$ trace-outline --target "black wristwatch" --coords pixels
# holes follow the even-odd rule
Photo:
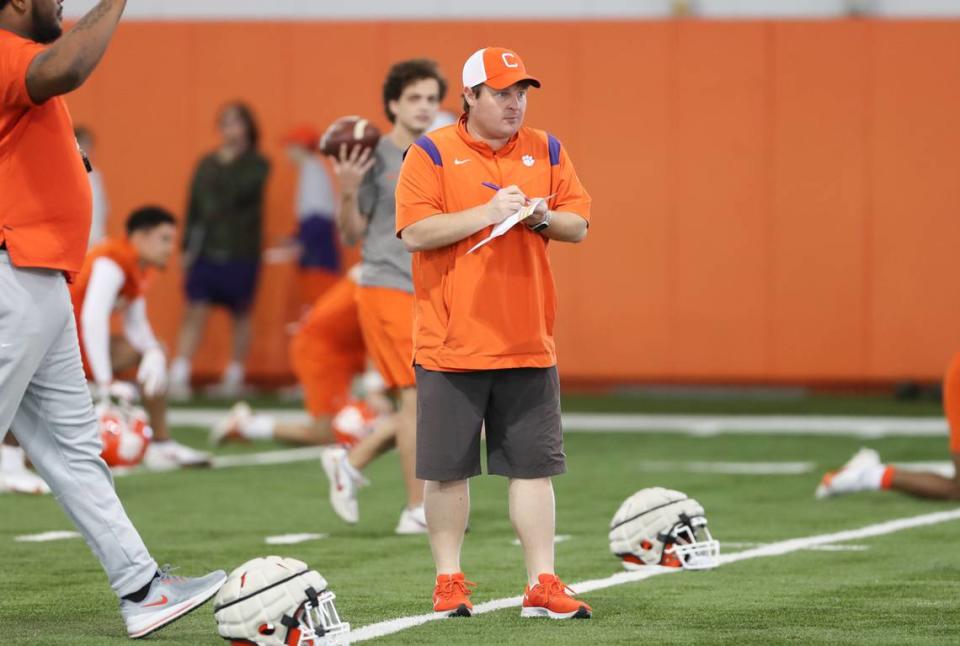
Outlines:
[[[549,227],[551,222],[552,216],[551,211],[548,209],[545,214],[543,220],[529,227],[531,231],[535,232],[539,232]]]

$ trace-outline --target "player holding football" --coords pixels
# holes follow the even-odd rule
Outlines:
[[[825,498],[864,491],[881,490],[893,490],[922,498],[945,500],[960,500],[960,352],[953,357],[948,368],[943,385],[944,408],[950,431],[949,448],[954,468],[953,477],[946,477],[937,473],[908,471],[882,463],[878,452],[872,449],[864,448],[859,451],[839,470],[825,474],[816,491],[816,498]]]
[[[489,47],[470,55],[463,69],[464,114],[458,123],[423,136],[408,151],[397,186],[397,232],[413,256],[413,280],[416,290],[415,358],[418,390],[417,475],[426,481],[426,515],[437,576],[433,599],[434,611],[463,616],[471,615],[470,592],[459,562],[469,509],[468,479],[481,473],[480,434],[485,422],[489,473],[509,477],[509,512],[524,550],[528,583],[523,602],[522,617],[590,618],[591,607],[573,597],[554,571],[555,506],[552,477],[566,471],[560,416],[560,393],[553,334],[557,297],[547,250],[549,241],[580,243],[587,235],[591,203],[561,142],[543,131],[523,126],[529,88],[541,86],[513,50]],[[470,250],[490,233],[490,227],[535,204],[533,212],[525,221],[471,254]]]
[[[127,219],[125,239],[109,239],[90,250],[78,275],[70,289],[86,372],[95,385],[96,392],[101,401],[108,401],[115,375],[136,367],[136,380],[140,387],[153,435],[143,461],[146,467],[157,470],[209,464],[210,456],[172,440],[167,423],[167,403],[165,393],[167,374],[165,354],[150,325],[144,296],[155,271],[165,268],[175,246],[176,222],[174,216],[162,208],[150,206],[135,210]],[[110,318],[115,312],[123,315],[123,336],[111,336]]]
[[[67,284],[82,268],[91,222],[91,193],[64,95],[80,87],[93,72],[106,51],[126,6],[125,0],[101,0],[64,36],[62,28],[62,4],[56,0],[0,0],[0,275],[0,437],[10,429],[102,565],[118,598],[129,637],[140,638],[169,624],[212,598],[227,577],[221,570],[197,579],[170,576],[168,568],[160,570],[127,516],[113,486],[109,471],[100,456],[98,425],[83,370]],[[62,600],[71,593],[60,584],[53,584]]]
[[[348,244],[362,243],[362,261],[357,302],[362,331],[369,356],[398,402],[397,412],[378,427],[377,434],[394,432],[407,488],[407,504],[395,529],[399,534],[424,533],[427,527],[423,507],[423,484],[415,475],[416,412],[417,400],[416,379],[412,365],[413,291],[410,256],[396,236],[396,185],[404,153],[413,142],[431,127],[446,92],[446,83],[433,60],[417,59],[396,63],[389,71],[383,85],[384,110],[394,128],[379,140],[375,150],[342,147],[334,164],[341,195],[338,221],[344,241]],[[344,450],[332,451],[323,457],[325,469],[331,481],[331,501],[335,510],[346,522],[358,522],[357,488],[365,482],[359,471],[368,460],[370,453],[362,443],[348,453]]]

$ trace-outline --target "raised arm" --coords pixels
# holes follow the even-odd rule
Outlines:
[[[102,58],[118,24],[126,4],[126,0],[102,0],[92,9],[66,34],[55,43],[34,58],[27,72],[26,83],[31,100],[38,104],[42,103],[55,96],[68,93],[80,87],[90,75]]]
[[[344,243],[351,247],[356,244],[365,236],[368,226],[368,214],[361,213],[360,194],[365,188],[366,178],[376,161],[371,148],[361,149],[358,145],[348,152],[346,144],[342,144],[338,158],[333,158],[333,163],[340,191],[340,196],[336,220]]]

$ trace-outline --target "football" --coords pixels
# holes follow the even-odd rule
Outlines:
[[[325,155],[338,157],[341,145],[346,144],[348,152],[358,145],[364,148],[375,148],[381,136],[379,129],[368,120],[358,116],[347,116],[336,120],[326,131],[320,140],[319,149]]]

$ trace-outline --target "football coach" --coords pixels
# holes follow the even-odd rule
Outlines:
[[[592,608],[574,597],[554,571],[555,504],[552,477],[565,472],[554,327],[557,299],[547,250],[550,242],[580,243],[588,233],[591,200],[581,184],[565,148],[553,135],[523,125],[529,92],[541,82],[529,74],[517,52],[490,46],[470,55],[463,68],[463,111],[459,122],[423,136],[409,148],[399,178],[397,192],[397,232],[413,256],[413,280],[415,288],[414,358],[418,390],[417,476],[425,481],[426,518],[437,574],[434,611],[470,617],[470,585],[461,570],[460,554],[469,512],[468,479],[481,473],[481,430],[485,423],[488,472],[509,478],[509,514],[524,551],[527,573],[522,617],[590,618]],[[536,206],[526,218],[501,236],[474,250],[490,234],[492,226]]]

